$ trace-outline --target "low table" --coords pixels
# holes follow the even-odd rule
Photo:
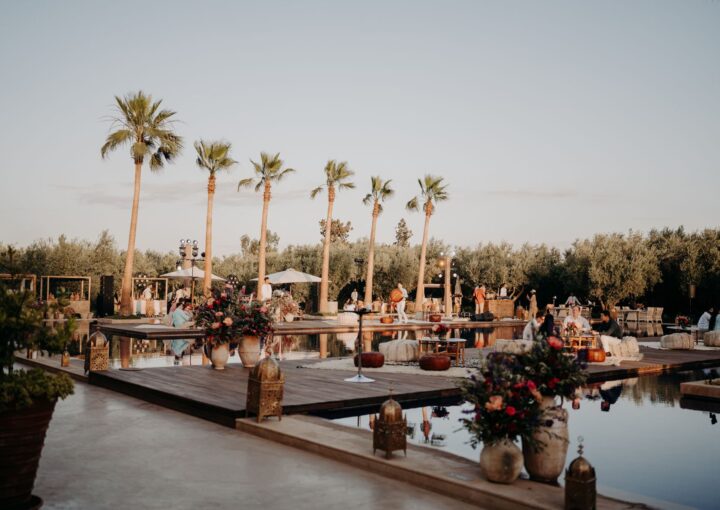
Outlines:
[[[466,340],[461,338],[442,339],[438,338],[426,338],[418,339],[419,351],[419,357],[426,353],[438,353],[447,354],[455,362],[455,366],[465,365],[465,348]]]

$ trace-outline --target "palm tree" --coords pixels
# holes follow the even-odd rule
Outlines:
[[[161,100],[153,102],[151,96],[139,91],[121,98],[115,95],[117,115],[112,118],[111,129],[116,129],[110,133],[101,149],[102,159],[106,158],[111,151],[125,144],[130,144],[130,155],[135,165],[134,189],[128,245],[122,282],[120,313],[124,315],[130,315],[132,311],[131,291],[141,178],[142,165],[147,157],[151,171],[157,171],[177,156],[182,148],[182,138],[173,131],[172,118],[176,112],[160,108]]]
[[[319,310],[322,314],[328,311],[329,258],[330,254],[330,245],[332,225],[332,214],[336,191],[336,187],[339,189],[351,189],[355,187],[354,183],[349,181],[354,172],[348,168],[347,162],[337,162],[334,160],[329,160],[324,169],[326,178],[324,184],[312,190],[310,195],[313,199],[325,188],[327,188],[328,196],[328,206],[325,227],[325,234],[323,248],[323,255],[319,303]]]
[[[420,202],[425,213],[425,221],[421,248],[420,261],[416,294],[416,311],[421,311],[424,300],[424,278],[426,253],[428,238],[430,217],[433,213],[437,203],[447,199],[448,195],[446,190],[447,186],[442,184],[443,178],[430,175],[426,175],[422,180],[418,179],[419,186],[421,191],[420,195],[413,198],[407,203],[406,208],[412,211],[418,211]]]
[[[208,195],[206,223],[205,259],[203,291],[206,296],[210,293],[211,284],[212,262],[212,222],[213,204],[216,185],[216,172],[226,170],[237,163],[229,154],[231,147],[230,143],[216,141],[207,143],[201,139],[194,144],[198,156],[195,163],[201,168],[209,172],[207,189]]]
[[[372,294],[374,267],[374,249],[376,230],[376,226],[379,215],[383,209],[381,203],[388,199],[394,195],[394,191],[390,186],[392,180],[383,181],[380,176],[371,177],[371,192],[364,197],[363,202],[366,205],[373,204],[372,215],[372,219],[367,266],[367,273],[365,285],[365,305],[369,304],[372,300]]]
[[[259,251],[258,268],[258,281],[257,296],[260,297],[261,288],[264,282],[266,267],[267,220],[269,204],[271,197],[271,186],[273,182],[278,182],[291,173],[296,171],[291,168],[283,168],[284,163],[280,158],[280,154],[271,155],[262,151],[260,163],[251,160],[255,171],[255,177],[241,180],[238,185],[238,190],[244,187],[248,187],[254,184],[256,192],[264,188]]]

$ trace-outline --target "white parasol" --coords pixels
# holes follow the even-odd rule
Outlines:
[[[285,269],[287,270],[266,275],[269,279],[271,284],[280,285],[280,284],[303,283],[317,283],[321,281],[321,278],[310,274],[301,272],[291,268]],[[251,281],[257,281],[256,277]]]
[[[175,271],[161,275],[163,277],[174,279],[204,279],[205,274],[203,270],[199,268],[188,268]],[[212,281],[225,281],[225,279],[220,277],[213,274],[211,277]]]

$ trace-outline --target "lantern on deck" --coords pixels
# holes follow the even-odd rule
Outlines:
[[[407,427],[407,422],[406,418],[402,413],[402,407],[391,397],[382,404],[379,414],[375,419],[373,431],[373,455],[377,449],[385,451],[386,458],[390,458],[393,451],[402,450],[407,456],[407,441],[406,437]]]
[[[566,471],[565,480],[565,510],[596,510],[596,475],[593,466],[582,456],[583,452],[582,437],[579,440],[578,457],[572,461]]]
[[[282,405],[284,382],[284,377],[276,360],[270,357],[264,359],[253,368],[248,381],[246,407],[246,415],[255,414],[259,423],[265,416],[277,416],[280,421],[282,414]]]
[[[85,367],[85,372],[100,371],[108,370],[109,366],[109,342],[107,338],[100,330],[96,330],[90,337],[86,348]]]

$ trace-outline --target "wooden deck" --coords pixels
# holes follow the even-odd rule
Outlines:
[[[150,368],[139,370],[114,370],[90,373],[89,383],[139,398],[160,405],[228,426],[234,426],[235,419],[245,417],[246,388],[249,370],[236,365],[229,365],[225,371],[216,371],[204,366],[193,366]],[[384,373],[373,372],[371,376],[377,382],[369,384],[346,383],[343,379],[355,375],[354,371],[332,370],[316,370],[297,367],[297,361],[283,361],[281,365],[286,377],[284,403],[284,414],[312,413],[369,408],[384,402],[391,387],[395,399],[407,405],[418,405],[429,400],[455,398],[460,394],[454,379],[418,374]],[[625,362],[620,366],[589,366],[590,382],[617,379],[652,373],[720,366],[720,351],[662,351],[655,349],[641,348],[645,356],[641,362]]]

